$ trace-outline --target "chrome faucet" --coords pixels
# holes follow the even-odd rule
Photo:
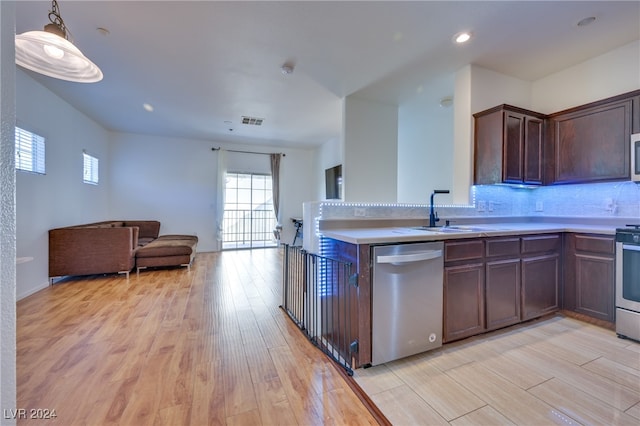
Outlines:
[[[434,190],[430,197],[430,206],[429,223],[429,227],[435,227],[437,222],[441,219],[438,218],[437,212],[435,212],[434,207],[434,195],[439,194],[447,194],[451,192],[448,190]]]

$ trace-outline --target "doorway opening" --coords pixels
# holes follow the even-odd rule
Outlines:
[[[273,207],[272,180],[270,175],[251,173],[227,172],[225,182],[225,204],[223,220],[223,239],[222,250],[274,247],[278,245],[273,232],[277,223]]]

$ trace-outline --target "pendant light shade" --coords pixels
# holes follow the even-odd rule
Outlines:
[[[103,77],[101,70],[67,39],[67,30],[59,14],[57,2],[53,0],[52,9],[49,14],[50,23],[45,26],[44,31],[30,31],[15,36],[16,58],[16,64],[38,73],[67,81],[89,83],[101,81]]]

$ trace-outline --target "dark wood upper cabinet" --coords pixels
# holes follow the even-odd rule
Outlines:
[[[634,112],[638,115],[638,96],[629,98],[608,100],[604,103],[600,102],[554,114],[550,117],[552,142],[554,154],[552,183],[566,183],[620,180],[628,180],[630,176],[630,137],[633,127]]]
[[[545,120],[537,118],[528,117],[525,124],[525,135],[524,156],[523,161],[524,171],[523,182],[540,184],[544,183],[544,126]]]
[[[508,105],[501,105],[494,108],[475,114],[475,157],[474,184],[511,183],[543,184],[544,147],[544,131],[545,115]]]
[[[475,114],[474,184],[510,183],[519,184],[558,184],[621,180],[630,180],[630,134],[640,132],[640,90],[631,92],[548,115],[508,105],[501,105]]]

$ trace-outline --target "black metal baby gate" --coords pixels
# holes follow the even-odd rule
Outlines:
[[[352,263],[310,253],[299,247],[284,245],[283,278],[283,303],[282,307],[312,343],[344,368],[349,375],[353,375],[354,355],[357,351],[357,341],[352,337],[356,336],[357,320],[353,314],[355,301],[354,290],[357,285],[357,274],[351,274]]]

